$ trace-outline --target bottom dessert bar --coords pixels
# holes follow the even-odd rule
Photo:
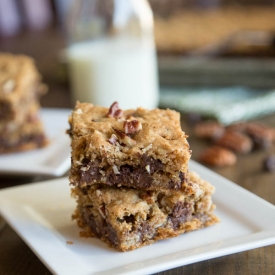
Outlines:
[[[149,191],[127,188],[108,187],[100,185],[96,185],[83,188],[75,187],[72,190],[72,194],[77,200],[77,208],[73,218],[77,220],[78,224],[82,229],[81,236],[88,237],[97,237],[111,246],[120,251],[127,251],[151,244],[159,240],[175,237],[183,233],[199,229],[216,223],[220,220],[213,214],[215,206],[212,202],[211,196],[214,191],[214,187],[194,173],[190,173],[190,180],[193,186],[197,186],[196,191],[191,195],[183,190],[175,191]]]
[[[27,122],[21,125],[12,124],[12,122],[8,124],[6,128],[2,127],[0,133],[0,153],[8,153],[24,151],[43,147],[47,145],[49,140],[45,137],[43,125],[39,119],[35,119],[37,120]]]

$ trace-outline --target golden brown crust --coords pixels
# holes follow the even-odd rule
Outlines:
[[[211,196],[214,191],[214,187],[209,183],[202,179],[196,174],[192,172],[190,175],[191,181],[198,186],[199,191],[194,194],[190,194],[183,191],[147,191],[127,188],[123,188],[98,186],[90,186],[84,190],[76,186],[72,191],[77,200],[78,205],[77,210],[73,217],[81,228],[81,235],[86,237],[95,236],[99,238],[118,250],[123,251],[127,251],[151,244],[159,240],[175,237],[183,233],[199,229],[216,223],[220,220],[213,213],[215,206],[212,202]],[[144,191],[152,200],[145,200]]]
[[[127,166],[133,167],[130,169],[136,169],[146,156],[148,164],[143,166],[144,174],[153,173],[153,182],[148,188],[155,189],[162,188],[167,189],[173,180],[177,181],[177,186],[172,188],[180,188],[180,184],[184,181],[183,176],[187,181],[188,168],[188,164],[191,154],[187,140],[187,136],[182,130],[180,126],[180,115],[177,111],[156,109],[150,111],[140,108],[133,110],[126,110],[118,117],[108,116],[108,108],[101,107],[86,103],[78,103],[69,120],[71,127],[70,134],[72,138],[72,166],[70,176],[70,182],[73,184],[80,184],[84,185],[98,183],[105,183],[108,178],[108,174],[112,169],[116,175],[119,175],[123,167]],[[96,179],[88,180],[86,176],[84,181],[80,177],[82,171],[87,171],[92,168],[95,162],[102,176]],[[150,162],[154,165],[158,165],[162,167],[159,172],[152,172]],[[129,127],[135,127],[139,127],[129,134]],[[83,163],[84,159],[90,163],[86,167]],[[119,184],[126,185],[131,183],[120,181]],[[129,186],[135,187],[135,184]]]

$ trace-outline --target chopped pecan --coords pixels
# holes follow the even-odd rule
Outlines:
[[[122,139],[126,137],[126,134],[120,130],[113,128],[116,133],[118,137]]]
[[[123,112],[119,107],[118,102],[115,102],[110,106],[107,116],[117,118],[119,118],[123,116]]]
[[[112,143],[110,144],[115,145],[118,141],[118,139],[116,135],[114,134],[113,133],[109,139],[108,138],[109,143]]]
[[[148,204],[152,204],[154,203],[154,199],[153,196],[154,192],[152,191],[143,191],[145,192],[141,192],[139,195],[139,196],[142,200],[147,202]]]
[[[117,129],[113,128],[116,133],[119,140],[119,143],[122,145],[133,146],[136,144],[136,141],[130,137],[125,134],[125,133]]]
[[[141,130],[142,129],[142,125],[140,121],[138,120],[132,120],[130,121],[125,121],[124,124],[124,130],[126,134],[133,134]]]

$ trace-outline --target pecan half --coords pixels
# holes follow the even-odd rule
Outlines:
[[[202,122],[197,124],[195,127],[195,135],[200,138],[207,138],[214,139],[219,137],[223,134],[224,130],[224,128],[220,123],[213,121],[205,121],[207,122]]]
[[[252,139],[256,148],[261,148],[266,149],[272,146],[272,145],[274,138],[274,129],[268,127],[264,125],[257,123],[249,123],[246,128],[246,132]]]
[[[233,131],[227,130],[229,131],[225,131],[225,132],[220,138],[216,140],[216,144],[229,149],[237,153],[248,153],[252,150],[253,144],[252,140],[246,135],[243,134],[235,131]]]
[[[230,166],[235,164],[237,159],[235,154],[231,151],[221,147],[217,146],[212,146],[203,151],[199,158],[200,162],[207,164],[207,165],[221,167],[226,166]]]

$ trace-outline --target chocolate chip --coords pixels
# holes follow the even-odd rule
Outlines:
[[[264,159],[263,166],[264,170],[270,172],[275,172],[275,155],[271,155]]]
[[[115,102],[110,106],[107,116],[111,117],[118,118],[122,117],[123,113],[123,112],[119,107],[118,102]]]
[[[169,215],[169,218],[172,223],[173,227],[174,230],[178,229],[180,225],[188,220],[192,214],[192,210],[191,203],[185,202],[177,202],[174,207],[172,212],[173,213]]]
[[[181,170],[179,173],[179,177],[182,183],[185,181],[185,172],[184,174]]]
[[[88,207],[87,207],[80,209],[82,216],[86,223],[90,228],[92,232],[95,236],[107,238],[115,247],[119,244],[119,240],[116,231],[112,226],[110,223],[106,222],[105,218],[100,221],[96,220],[95,218]]]
[[[145,221],[141,223],[137,230],[140,234],[140,240],[143,241],[144,239],[150,237],[148,238],[152,237],[152,235],[153,231],[148,222]]]
[[[163,170],[163,163],[159,160],[157,160],[152,157],[147,155],[148,154],[143,154],[141,157],[141,162],[140,162],[142,167],[150,166],[149,167],[150,174],[152,174],[160,170]]]
[[[80,183],[90,183],[91,181],[98,180],[101,178],[100,169],[97,163],[98,162],[90,162],[89,160],[85,158],[82,162],[83,164],[80,168]]]

